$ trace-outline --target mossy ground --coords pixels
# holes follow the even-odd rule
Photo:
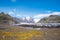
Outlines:
[[[43,36],[43,32],[38,30],[32,30],[20,28],[11,28],[4,30],[0,30],[0,40],[33,40],[34,37],[39,38],[41,38]]]
[[[60,28],[49,28],[51,29],[47,28],[41,28],[40,30],[36,30],[32,29],[34,30],[28,29],[27,29],[20,27],[11,27],[13,28],[9,27],[11,28],[6,28],[3,30],[2,28],[0,31],[0,40],[60,40]]]

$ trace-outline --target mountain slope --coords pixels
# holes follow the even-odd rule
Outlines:
[[[10,15],[6,14],[3,13],[5,12],[1,12],[0,15],[0,21],[3,20],[12,20],[12,17]]]
[[[60,23],[60,16],[56,15],[51,15],[48,17],[43,18],[38,22],[41,23],[39,22],[44,23]]]

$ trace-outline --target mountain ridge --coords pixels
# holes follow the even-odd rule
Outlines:
[[[58,15],[51,15],[48,17],[43,18],[37,23],[60,23],[60,16]]]

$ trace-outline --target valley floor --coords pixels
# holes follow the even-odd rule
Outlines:
[[[31,29],[27,29],[23,27],[15,26],[8,27],[6,26],[4,27],[0,26],[0,40],[60,40],[60,28],[40,28],[40,30]]]

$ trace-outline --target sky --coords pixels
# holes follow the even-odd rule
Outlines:
[[[0,12],[3,12],[10,15],[14,17],[23,18],[23,17],[27,17],[28,20],[30,17],[34,18],[35,21],[37,21],[42,18],[50,15],[60,15],[60,0],[0,0]]]

